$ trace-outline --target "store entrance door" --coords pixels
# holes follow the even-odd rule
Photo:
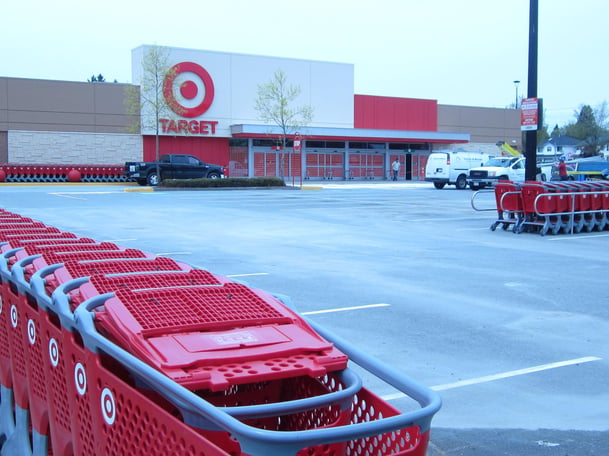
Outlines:
[[[305,179],[317,180],[324,179],[344,179],[344,152],[334,152],[316,151],[306,151],[306,170]]]
[[[408,152],[405,156],[405,179],[408,180],[412,180],[412,154]]]
[[[427,152],[417,152],[411,153],[407,153],[406,156],[405,176],[406,180],[412,180],[417,181],[424,180],[425,171],[425,167],[427,160]]]

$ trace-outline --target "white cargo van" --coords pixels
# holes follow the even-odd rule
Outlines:
[[[442,189],[446,184],[455,185],[457,189],[465,189],[467,186],[467,179],[470,169],[482,166],[492,155],[487,153],[477,152],[445,151],[440,151],[429,154],[425,172],[425,181],[432,182],[437,189]]]

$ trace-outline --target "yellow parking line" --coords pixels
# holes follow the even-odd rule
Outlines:
[[[301,189],[304,190],[321,190],[324,188],[321,186],[302,186]]]
[[[155,188],[151,187],[134,187],[132,188],[125,188],[124,191],[127,192],[153,192]]]

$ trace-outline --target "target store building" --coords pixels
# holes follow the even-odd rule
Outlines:
[[[144,107],[140,115],[130,115],[126,106],[127,93],[145,84],[146,72],[142,69],[150,46],[141,46],[132,51],[132,84],[79,82],[0,77],[0,163],[121,164],[127,161],[154,161],[156,130],[160,135],[160,153],[181,153],[194,155],[205,161],[224,166],[230,176],[276,176],[314,180],[387,179],[390,174],[390,164],[397,156],[404,165],[400,171],[402,180],[423,180],[427,156],[434,150],[456,149],[495,152],[498,140],[520,147],[520,119],[518,110],[440,105],[434,100],[354,94],[354,64],[326,62],[165,47],[171,68],[164,80],[163,95],[166,106],[157,122],[154,114]],[[281,134],[279,126],[262,123],[255,108],[259,85],[270,82],[279,69],[285,74],[289,85],[300,87],[299,97],[292,102],[293,107],[309,105],[313,110],[313,119],[308,125],[291,134],[286,150],[279,148]]]

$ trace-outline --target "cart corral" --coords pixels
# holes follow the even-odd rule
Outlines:
[[[589,180],[587,181],[556,181],[548,182],[528,181],[520,184],[510,181],[500,181],[493,190],[480,190],[472,195],[471,204],[476,211],[497,211],[497,218],[489,228],[494,231],[498,226],[504,230],[511,229],[514,233],[565,234],[571,234],[583,232],[602,231],[609,229],[609,180]],[[496,208],[481,208],[478,201],[483,193],[494,193]]]

